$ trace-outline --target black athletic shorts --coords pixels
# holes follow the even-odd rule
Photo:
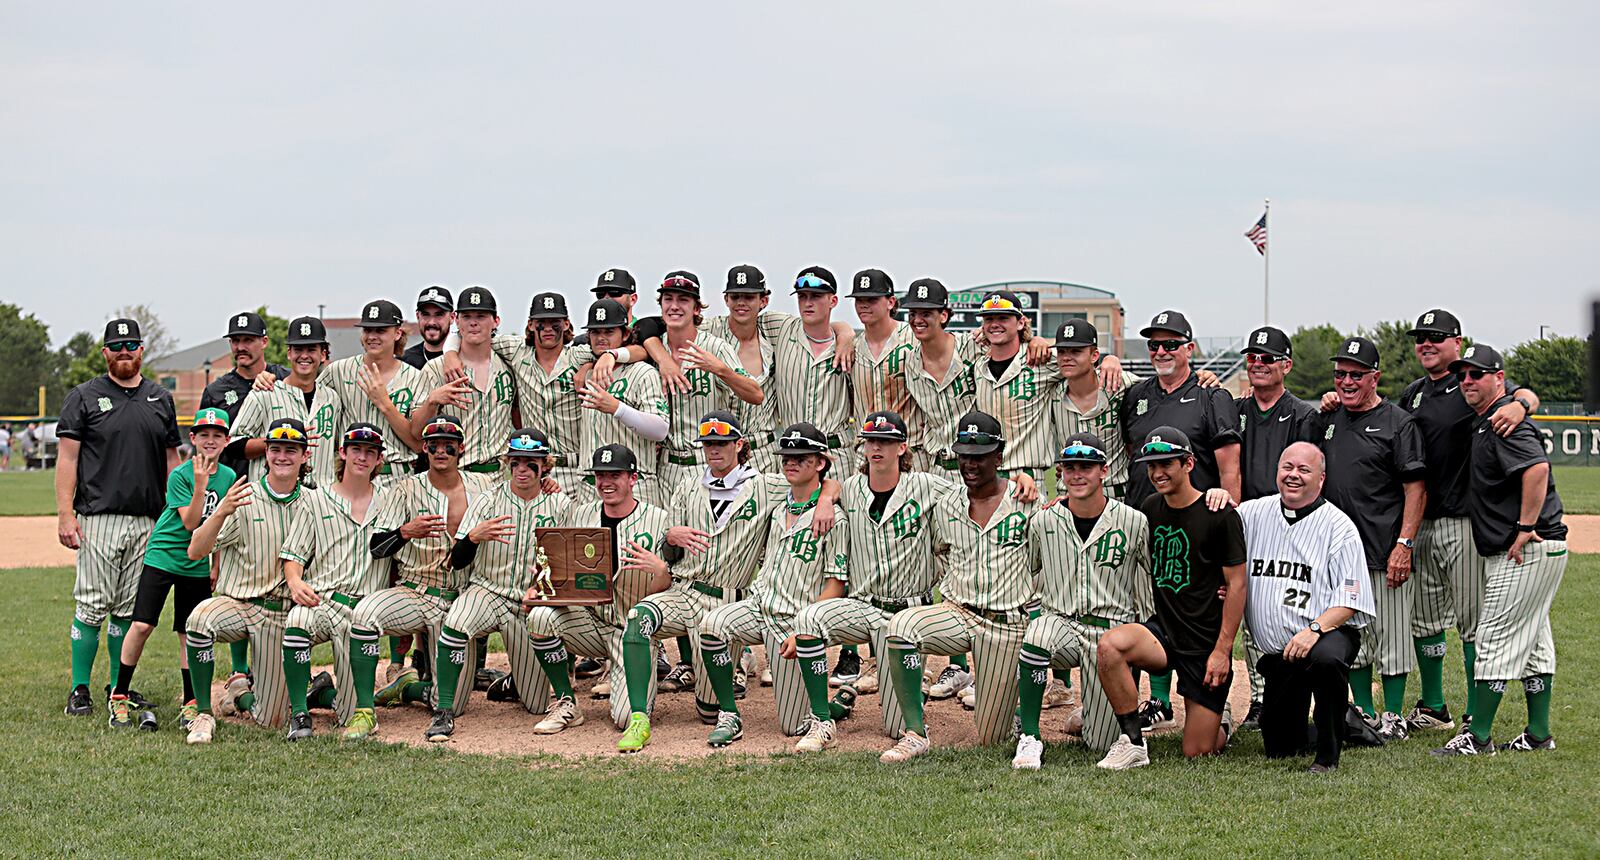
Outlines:
[[[169,590],[173,591],[174,612],[172,629],[180,634],[184,632],[187,618],[194,608],[212,594],[209,576],[180,576],[145,564],[140,574],[132,620],[154,626],[158,621]]]
[[[1186,705],[1198,705],[1220,715],[1227,703],[1233,679],[1231,663],[1227,677],[1221,687],[1207,687],[1204,683],[1208,655],[1188,656],[1178,654],[1166,633],[1154,617],[1140,623],[1153,634],[1167,656],[1168,663],[1167,670],[1175,673],[1178,681],[1177,687],[1179,694],[1184,697]]]

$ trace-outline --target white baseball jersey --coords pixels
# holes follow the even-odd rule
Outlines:
[[[913,414],[917,408],[907,387],[906,372],[917,343],[909,325],[896,320],[891,335],[883,345],[881,354],[874,357],[865,332],[857,333],[851,376],[857,424],[872,412],[886,410],[897,412],[906,421],[908,428],[921,429],[924,423],[921,416]],[[914,444],[921,440],[914,434],[910,441]]]
[[[835,522],[829,533],[819,537],[812,534],[811,526],[815,507],[798,517],[792,526],[787,524],[788,510],[786,497],[785,503],[774,507],[771,513],[763,565],[752,588],[752,595],[763,615],[769,618],[789,619],[815,600],[828,577],[848,581],[841,557],[832,550],[831,541],[847,527],[844,511],[836,504],[834,508]]]
[[[673,567],[673,579],[689,580],[724,589],[743,589],[749,586],[759,567],[773,509],[786,504],[788,485],[784,478],[753,471],[738,487],[737,496],[728,503],[725,521],[719,526],[712,505],[711,493],[697,474],[675,488],[669,508],[677,525],[685,525],[708,533],[710,546],[704,553],[688,551]]]
[[[311,406],[306,405],[304,392],[280,380],[268,391],[252,391],[247,395],[229,429],[231,443],[243,439],[262,439],[272,421],[282,418],[294,418],[319,435],[319,444],[311,449],[312,479],[307,486],[315,486],[326,478],[331,481],[337,441],[332,419],[333,405],[313,398]],[[268,471],[265,456],[248,460],[248,476],[252,483],[260,481]]]
[[[1059,387],[1053,408],[1054,432],[1054,447],[1058,452],[1069,436],[1084,432],[1094,433],[1105,446],[1108,470],[1105,484],[1114,487],[1126,485],[1128,481],[1129,456],[1120,424],[1122,400],[1129,387],[1141,379],[1137,376],[1125,370],[1122,375],[1122,387],[1114,392],[1106,392],[1103,387],[1097,387],[1096,404],[1087,412],[1081,411],[1070,395],[1069,386],[1064,382]]]
[[[512,370],[516,386],[516,396],[523,424],[542,430],[549,439],[554,451],[571,459],[567,466],[582,460],[580,427],[581,403],[574,387],[575,378],[579,365],[575,351],[570,348],[564,349],[549,373],[538,361],[535,352],[521,335],[499,335],[492,340],[494,350]]]
[[[281,569],[280,556],[293,519],[302,499],[313,491],[299,487],[283,499],[275,498],[263,480],[252,483],[252,503],[235,510],[224,522],[217,535],[214,553],[218,563],[218,576],[214,590],[216,595],[246,600],[268,596],[282,591],[285,581]]]
[[[756,340],[761,356],[761,374],[750,377],[762,387],[765,397],[761,404],[752,404],[736,398],[733,407],[733,412],[740,420],[747,438],[757,445],[762,444],[781,429],[777,424],[776,395],[773,387],[774,378],[773,371],[775,353],[771,340],[760,336],[759,329]],[[730,329],[728,317],[719,316],[706,319],[699,331],[721,338],[728,343],[738,358],[739,344],[737,338]],[[742,360],[731,366],[743,367]]]
[[[774,360],[772,392],[775,396],[778,421],[784,426],[801,421],[809,421],[830,438],[830,447],[836,439],[841,447],[849,447],[854,441],[852,388],[849,375],[836,369],[834,363],[836,344],[831,344],[820,354],[813,354],[800,317],[764,312],[760,318],[761,335],[773,342]]]
[[[954,459],[949,450],[954,441],[958,419],[974,407],[975,393],[974,363],[982,357],[974,337],[955,334],[956,341],[950,364],[942,379],[935,379],[924,367],[920,341],[915,344],[906,361],[905,377],[909,394],[916,405],[920,427],[907,423],[912,445],[939,459]]]
[[[874,497],[866,474],[849,475],[842,483],[841,501],[848,521],[846,529],[835,528],[839,538],[835,552],[844,556],[841,566],[848,572],[850,597],[890,599],[925,596],[934,585],[935,567],[931,549],[932,533],[931,522],[940,499],[954,490],[957,484],[940,476],[923,472],[901,473],[899,482],[889,497],[881,517],[875,520],[870,513]]]
[[[407,540],[394,557],[401,578],[421,586],[460,591],[465,585],[465,574],[450,568],[449,559],[452,542],[449,533],[434,537]],[[394,485],[384,495],[384,503],[379,513],[377,527],[379,531],[395,530],[416,517],[430,515],[448,517],[449,498],[433,486],[428,472],[408,476]],[[494,485],[490,476],[460,471],[469,512],[473,502]]]
[[[1356,610],[1348,626],[1360,628],[1375,616],[1375,604],[1370,585],[1361,537],[1351,519],[1331,503],[1322,503],[1309,513],[1288,520],[1278,494],[1245,502],[1238,509],[1243,524],[1247,554],[1246,571],[1250,587],[1246,604],[1246,625],[1257,644],[1264,653],[1280,653],[1292,637],[1330,607],[1339,606]]]
[[[1053,425],[1053,410],[1058,388],[1065,380],[1053,362],[1035,367],[1027,364],[1026,343],[998,379],[991,377],[987,355],[976,357],[974,369],[976,408],[1000,421],[1006,443],[1001,466],[1002,470],[1031,469],[1035,478],[1043,478],[1043,470],[1050,468],[1056,455]]]
[[[673,525],[672,518],[665,509],[639,501],[633,511],[616,526],[615,545],[617,549],[614,560],[618,567],[613,580],[613,603],[591,609],[605,622],[619,629],[624,625],[627,612],[644,597],[652,576],[648,571],[622,569],[623,555],[631,541],[660,557],[665,552],[667,531]],[[597,501],[578,505],[570,510],[568,524],[573,527],[603,528],[603,505]]]
[[[1017,609],[1032,601],[1035,593],[1028,560],[1027,525],[1029,518],[1038,507],[1037,502],[1021,503],[1015,499],[1008,484],[1003,491],[1002,501],[981,526],[970,517],[966,485],[958,485],[936,503],[932,521],[934,553],[944,559],[945,573],[938,586],[945,599],[971,607],[1005,611]]]
[[[586,461],[592,451],[609,444],[622,444],[634,452],[640,474],[654,475],[657,471],[659,444],[643,436],[623,423],[613,414],[607,414],[595,409],[582,409],[580,424],[582,428],[580,462]],[[616,399],[643,413],[670,420],[668,404],[658,370],[652,365],[640,362],[618,367],[608,391]]]
[[[1094,616],[1117,624],[1145,620],[1154,615],[1152,581],[1149,572],[1149,524],[1143,512],[1110,498],[1086,540],[1080,537],[1072,512],[1063,504],[1052,504],[1033,516],[1029,522],[1030,565],[1043,611],[1072,616]]]
[[[700,420],[709,412],[717,410],[733,411],[740,400],[726,382],[708,371],[696,369],[685,369],[685,376],[691,389],[687,392],[672,394],[667,397],[669,413],[669,426],[666,444],[669,455],[680,460],[692,459],[695,465],[704,465],[703,450],[697,441]],[[737,375],[747,376],[734,349],[727,341],[700,331],[692,342],[700,349],[710,353],[733,369]]]
[[[374,559],[369,548],[386,491],[377,490],[369,502],[364,521],[353,518],[349,501],[334,492],[332,483],[302,493],[303,497],[295,509],[288,534],[280,554],[281,558],[298,562],[304,567],[304,581],[325,600],[334,590],[358,598],[388,586],[392,559]]]
[[[461,521],[455,536],[456,541],[464,540],[471,530],[484,521],[501,516],[510,516],[505,524],[516,527],[515,533],[503,537],[504,543],[490,539],[478,545],[472,562],[467,568],[469,584],[481,587],[500,597],[520,601],[533,581],[532,567],[538,552],[537,529],[564,526],[572,504],[565,495],[542,493],[529,501],[517,496],[508,481],[498,483],[495,488],[478,496],[472,503]]]
[[[357,374],[363,365],[364,357],[359,355],[336,360],[326,366],[318,378],[319,389],[326,389],[335,407],[335,425],[340,432],[351,423],[368,422],[381,430],[384,440],[384,461],[399,473],[407,472],[416,455],[397,434],[388,420],[357,383]],[[415,398],[427,396],[421,389],[420,371],[397,359],[395,372],[387,386],[388,394],[394,405],[403,416],[409,417]],[[319,390],[317,397],[322,400],[323,392]]]
[[[470,364],[464,368],[471,383],[471,406],[464,410],[454,406],[442,407],[438,413],[454,416],[461,421],[465,437],[465,451],[459,463],[464,467],[493,461],[504,451],[506,442],[512,431],[512,408],[516,389],[510,367],[498,354],[490,353],[487,378],[479,380]],[[443,357],[430,360],[419,372],[418,398],[426,399],[434,389],[444,384]]]

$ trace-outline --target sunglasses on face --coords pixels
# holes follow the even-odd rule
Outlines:
[[[1250,353],[1246,354],[1246,363],[1268,366],[1274,365],[1280,361],[1281,357],[1274,355],[1258,353]]]
[[[733,437],[737,435],[734,428],[729,422],[718,420],[700,422],[698,429],[701,436],[712,436]]]
[[[285,441],[305,441],[307,438],[305,434],[293,427],[284,425],[273,428],[267,434],[268,440],[276,441],[280,440]]]
[[[1151,339],[1147,341],[1147,347],[1149,352],[1154,353],[1164,351],[1170,353],[1175,353],[1184,345],[1189,342],[1184,339],[1160,340]]]
[[[958,442],[968,444],[988,445],[1002,442],[1003,438],[999,435],[978,431],[960,431],[956,438]]]
[[[1419,334],[1414,337],[1415,344],[1420,346],[1424,344],[1432,344],[1436,345],[1441,344],[1447,340],[1449,336],[1433,333],[1435,334]]]
[[[1342,370],[1336,369],[1333,374],[1335,380],[1342,380],[1347,378],[1352,381],[1359,382],[1373,371],[1360,371]]]
[[[1104,463],[1106,459],[1105,452],[1097,448],[1082,444],[1076,444],[1064,447],[1057,458],[1063,461],[1087,461],[1093,463]]]
[[[1455,375],[1458,380],[1463,381],[1469,377],[1473,380],[1479,380],[1494,372],[1479,368],[1465,369],[1456,372]]]
[[[597,297],[601,299],[620,299],[630,293],[624,290],[600,290],[596,292]]]
[[[342,444],[357,443],[375,445],[381,447],[384,439],[380,433],[369,428],[355,428],[346,431],[341,438]]]
[[[439,442],[433,441],[425,443],[425,450],[429,455],[443,453],[447,455],[454,455],[460,453],[460,448],[456,442],[450,441]]]
[[[131,353],[136,351],[140,348],[141,343],[137,341],[118,341],[105,344],[106,349],[114,353],[123,352]]]

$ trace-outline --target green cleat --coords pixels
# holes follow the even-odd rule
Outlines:
[[[709,735],[707,742],[710,747],[725,747],[742,738],[742,722],[740,716],[737,712],[723,711],[718,714],[716,726]]]
[[[629,724],[617,746],[619,752],[628,753],[636,753],[649,743],[651,733],[648,715],[635,713],[631,716]]]
[[[379,706],[389,707],[402,704],[405,688],[411,684],[419,683],[418,672],[412,668],[407,668],[400,672],[388,683],[374,693],[374,703]]]
[[[376,730],[375,710],[368,708],[356,708],[348,723],[343,737],[347,740],[361,740],[366,738]]]

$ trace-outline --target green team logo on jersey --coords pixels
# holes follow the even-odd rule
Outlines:
[[[817,559],[819,551],[819,540],[811,535],[810,529],[800,529],[789,541],[788,551],[793,558],[803,563],[809,564]]]
[[[1013,547],[1020,546],[1025,539],[1027,519],[1026,515],[1020,512],[1013,512],[1005,517],[995,528],[995,547]]]
[[[560,391],[567,393],[571,393],[574,389],[574,383],[576,367],[570,367],[557,376],[554,381]]]
[[[709,372],[695,369],[689,371],[685,374],[691,388],[687,395],[694,396],[709,397],[712,390],[712,376]]]
[[[504,404],[510,404],[513,398],[514,386],[509,371],[501,371],[496,373],[493,382],[493,391],[497,403]]]
[[[1152,535],[1152,574],[1156,586],[1180,593],[1190,584],[1189,556],[1190,548],[1188,535],[1181,528],[1173,526],[1157,526]]]
[[[638,533],[632,536],[632,540],[642,548],[648,551],[653,551],[653,537],[648,533]]]
[[[629,388],[629,380],[622,378],[615,380],[608,390],[611,395],[621,400]]]
[[[884,361],[885,372],[890,375],[898,375],[903,373],[904,364],[912,349],[911,344],[904,344],[890,351]]]
[[[1127,542],[1127,537],[1124,531],[1120,529],[1106,531],[1092,546],[1094,563],[1101,566],[1115,568],[1121,565],[1125,556],[1125,549]]]
[[[334,435],[333,418],[333,404],[323,404],[316,412],[313,418],[318,435],[323,439],[329,439]]]
[[[412,408],[413,394],[411,388],[407,387],[396,390],[391,393],[391,399],[397,409],[403,414],[409,415]]]
[[[847,570],[848,566],[848,556],[843,553],[836,553],[834,557],[834,564],[837,570],[842,571]]]
[[[556,518],[540,514],[533,515],[533,524],[535,528],[552,528],[557,525]]]
[[[1007,386],[1007,395],[1014,400],[1030,401],[1035,397],[1037,390],[1034,372],[1031,368],[1024,367],[1018,374]]]
[[[889,520],[898,540],[902,540],[914,536],[920,532],[922,509],[919,502],[913,499],[901,506]]]
[[[749,498],[732,519],[750,521],[755,519],[757,511],[756,504],[754,498]]]

